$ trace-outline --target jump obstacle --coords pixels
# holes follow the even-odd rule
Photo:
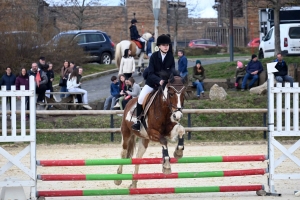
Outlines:
[[[84,181],[107,180],[138,180],[161,179],[172,179],[195,178],[229,177],[234,176],[263,175],[269,171],[266,169],[247,169],[245,170],[211,171],[199,172],[181,172],[168,174],[158,173],[132,174],[70,174],[66,175],[62,174],[37,175],[37,180],[48,181]],[[149,194],[160,194],[183,193],[194,193],[217,192],[227,192],[264,191],[264,185],[240,185],[238,186],[217,186],[195,187],[156,188],[119,189],[84,190],[70,190],[48,191],[37,191],[37,197],[52,197],[75,196],[91,196],[114,195],[126,195]],[[145,164],[162,164],[162,158],[132,158],[130,159],[104,159],[82,160],[38,160],[36,165],[44,167],[80,166],[126,165]],[[180,159],[172,158],[170,160],[172,164],[204,163],[227,162],[262,162],[268,159],[266,155],[247,155],[245,156],[217,156],[195,157],[185,157]]]
[[[23,187],[30,187],[30,199],[35,199],[39,196],[57,196],[61,195],[66,196],[115,195],[146,194],[188,193],[213,192],[230,192],[253,191],[260,191],[264,190],[263,185],[227,186],[221,186],[174,188],[144,188],[132,189],[90,190],[74,190],[52,191],[36,191],[37,185],[37,178],[49,178],[58,179],[58,175],[52,175],[48,177],[45,175],[37,175],[36,170],[37,165],[77,166],[98,165],[107,162],[106,165],[111,165],[116,164],[115,159],[102,160],[87,160],[61,161],[40,161],[36,162],[36,134],[35,87],[34,78],[30,76],[30,89],[26,91],[24,85],[17,91],[13,85],[9,92],[3,85],[0,94],[2,105],[2,132],[0,135],[0,142],[29,142],[29,145],[16,155],[12,155],[0,146],[0,154],[9,161],[0,168],[0,175],[2,175],[13,166],[18,167],[24,174],[28,175],[29,180],[24,180],[9,178],[0,181],[0,187],[2,187],[0,198],[6,200],[11,197],[17,199],[28,199],[24,193]],[[298,83],[294,83],[292,89],[287,82],[284,87],[279,82],[274,87],[274,67],[276,63],[268,63],[268,128],[269,132],[268,143],[268,160],[269,158],[268,170],[264,169],[239,170],[206,172],[193,172],[198,178],[211,177],[227,176],[262,175],[269,172],[268,181],[269,193],[264,193],[268,195],[275,195],[275,180],[282,179],[300,179],[300,173],[276,173],[275,170],[282,162],[288,158],[300,167],[300,159],[292,154],[300,147],[300,140],[287,149],[275,138],[279,136],[293,137],[299,135],[299,99],[300,89]],[[161,164],[161,159],[124,159],[118,162],[124,164]],[[17,128],[16,121],[16,97],[21,97],[21,135],[16,133]],[[28,95],[30,99],[30,133],[26,135],[25,103],[25,99]],[[12,108],[11,109],[11,135],[7,134],[7,124],[6,97],[11,97]],[[114,178],[135,180],[146,179],[154,176],[150,174],[128,175],[123,176],[115,176]],[[160,179],[169,178],[187,178],[192,175],[184,171],[166,176],[160,174],[155,177]],[[67,179],[75,178],[87,180],[92,178],[99,179],[104,179],[104,175],[85,175],[83,178],[76,175],[64,175],[60,178]],[[218,156],[220,157],[210,157],[211,162],[226,162],[227,157]],[[21,160],[26,154],[30,154],[30,166],[26,167]],[[182,160],[171,159],[171,163],[188,163],[183,161],[192,158],[185,158]],[[275,155],[274,146],[283,154],[279,158],[275,159]],[[250,162],[251,160],[240,160],[235,162]],[[109,175],[105,175],[105,178],[112,179]],[[204,164],[204,157],[196,159],[202,159]],[[283,118],[286,123],[283,125]],[[262,156],[265,160],[267,156]],[[251,161],[263,161],[261,160],[253,160]],[[276,108],[274,103],[276,99]],[[293,120],[291,121],[291,114]],[[284,96],[284,102],[282,96]]]

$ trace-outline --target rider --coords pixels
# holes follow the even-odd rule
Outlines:
[[[131,40],[135,40],[140,41],[141,45],[142,45],[141,52],[145,52],[145,44],[146,40],[139,35],[136,25],[136,23],[138,23],[136,19],[132,19],[131,21],[131,25],[129,29],[130,29],[130,34]]]
[[[174,57],[172,53],[167,50],[169,50],[169,46],[171,42],[170,38],[166,35],[162,34],[164,35],[160,35],[157,39],[157,45],[159,49],[159,51],[154,52],[150,58],[149,67],[148,65],[147,72],[148,72],[146,76],[144,76],[146,80],[145,85],[142,90],[138,98],[136,109],[137,109],[137,115],[138,119],[136,123],[132,125],[132,129],[138,131],[140,131],[140,124],[142,109],[142,104],[144,99],[146,95],[156,89],[160,86],[163,86],[166,82],[168,80],[163,80],[160,76],[161,72],[164,71],[168,78],[171,74],[175,75],[179,75],[178,74],[175,70],[175,64]]]

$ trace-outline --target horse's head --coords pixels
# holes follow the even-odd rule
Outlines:
[[[143,37],[147,42],[152,36],[152,34],[148,32],[146,32],[142,35],[142,39]]]
[[[184,100],[185,86],[184,86],[182,78],[179,76],[174,76],[168,83],[164,91],[165,97],[167,98],[167,102],[169,105],[171,112],[171,121],[175,122],[179,122],[180,120],[183,116],[182,110],[183,108]]]

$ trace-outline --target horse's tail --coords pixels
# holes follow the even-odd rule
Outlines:
[[[136,135],[132,134],[129,140],[128,139],[127,154],[127,158],[132,158],[135,150],[136,144]]]
[[[118,69],[119,69],[120,65],[120,63],[122,55],[121,49],[121,45],[119,42],[116,46],[115,53],[115,62]]]

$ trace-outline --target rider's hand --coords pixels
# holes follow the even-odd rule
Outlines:
[[[158,83],[161,85],[165,84],[164,83],[164,80],[162,80]]]

